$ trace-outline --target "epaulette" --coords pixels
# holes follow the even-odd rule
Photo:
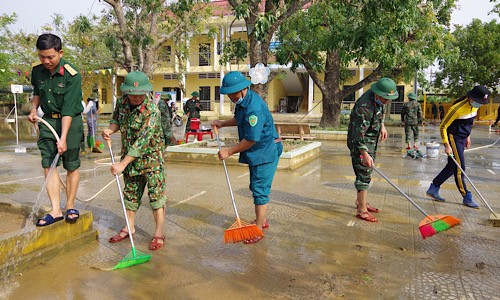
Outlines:
[[[68,64],[65,64],[64,67],[70,74],[72,76],[76,75],[78,72],[74,69]]]
[[[40,61],[36,61],[38,62],[34,62],[32,65],[33,68],[42,64],[42,62]]]

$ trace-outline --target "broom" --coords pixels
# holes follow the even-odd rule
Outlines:
[[[471,184],[473,188],[479,196],[479,197],[482,201],[487,207],[490,210],[491,214],[489,219],[493,224],[494,227],[499,227],[500,225],[500,215],[494,212],[490,205],[488,203],[479,191],[474,184],[454,157],[450,152],[449,156],[454,162],[464,175],[470,183]]]
[[[251,240],[260,237],[264,237],[262,230],[257,227],[256,224],[252,224],[242,221],[239,216],[236,205],[226,165],[225,160],[222,160],[223,165],[228,186],[231,198],[234,211],[236,216],[236,220],[234,224],[232,224],[230,228],[225,231],[224,236],[224,243],[236,243],[241,242],[247,240]],[[213,129],[215,133],[218,145],[220,152],[222,149],[221,142],[218,133],[217,127],[213,125]]]
[[[421,234],[423,239],[430,237],[437,233],[447,230],[455,226],[460,224],[460,220],[452,216],[444,215],[435,215],[433,216],[429,215],[418,205],[388,178],[379,170],[373,165],[372,168],[378,173],[387,181],[423,214],[427,217],[419,223],[419,230]]]
[[[129,234],[131,245],[131,252],[128,254],[121,260],[112,268],[113,270],[125,268],[147,262],[151,259],[152,255],[143,253],[137,250],[136,250],[130,225],[127,215],[126,209],[118,175],[115,175],[117,185],[122,207],[126,222],[127,228]],[[107,146],[108,146],[112,164],[116,163],[115,162],[114,157],[112,150],[111,144],[111,140],[107,140]]]

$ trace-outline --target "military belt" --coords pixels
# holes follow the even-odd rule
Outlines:
[[[60,113],[50,113],[52,114],[47,114],[47,118],[48,117],[52,119],[61,119],[61,117],[62,117]]]

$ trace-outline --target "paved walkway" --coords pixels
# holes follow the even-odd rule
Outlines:
[[[112,266],[130,251],[129,240],[115,245],[107,242],[124,224],[115,184],[89,203],[79,202],[76,207],[92,211],[100,235],[97,241],[12,277],[1,289],[0,298],[16,299],[49,297],[60,299],[260,299],[268,298],[323,299],[499,299],[500,273],[499,229],[488,224],[489,212],[484,205],[479,211],[461,206],[461,198],[451,179],[443,185],[442,196],[447,199],[446,203],[430,202],[425,192],[432,179],[445,164],[445,158],[415,160],[403,157],[403,128],[389,127],[390,140],[381,144],[376,165],[428,213],[452,215],[462,220],[461,225],[424,240],[419,236],[418,225],[424,216],[382,178],[374,173],[374,183],[369,192],[369,201],[381,210],[378,223],[368,223],[355,218],[353,173],[345,142],[323,142],[321,157],[294,171],[279,171],[275,178],[268,217],[270,225],[263,240],[255,245],[223,244],[223,232],[235,221],[222,165],[169,164],[167,168],[168,201],[165,230],[167,239],[165,248],[154,252],[146,250],[155,226],[149,206],[145,204],[139,211],[136,224],[136,248],[153,255],[152,260],[146,264],[108,273],[100,269]],[[17,155],[4,149],[0,154],[0,197],[16,202],[34,203],[43,183],[38,151]],[[496,211],[500,211],[500,143],[492,147],[467,152],[467,172],[477,187]],[[108,158],[107,153],[84,155],[82,167],[82,177],[78,197],[86,200],[113,179],[107,164],[95,164],[96,160]],[[228,168],[241,217],[250,222],[254,217],[252,198],[248,188],[249,175],[246,168],[236,166]],[[488,132],[485,127],[476,127],[473,133],[473,148],[494,143],[499,136]],[[426,141],[437,140],[437,127],[432,127],[421,133]],[[42,192],[42,203],[49,204],[46,195]],[[235,134],[224,128],[220,135]],[[119,146],[116,142],[114,151],[118,154]]]

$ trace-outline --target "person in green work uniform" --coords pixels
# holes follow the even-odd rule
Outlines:
[[[250,173],[250,187],[254,200],[256,219],[254,223],[265,230],[270,226],[266,217],[272,183],[283,148],[281,140],[275,128],[273,118],[266,104],[260,96],[248,88],[251,84],[241,72],[231,71],[223,79],[220,94],[227,94],[230,100],[236,104],[233,118],[226,120],[214,120],[211,125],[219,128],[229,126],[238,126],[239,143],[233,147],[221,149],[218,154],[219,159],[223,160],[234,154],[239,153],[239,162],[248,164]],[[260,241],[261,237],[244,241],[245,245]]]
[[[200,118],[200,112],[202,109],[200,102],[198,98],[199,97],[199,93],[195,91],[191,94],[192,97],[186,101],[185,105],[184,106],[184,112],[187,116],[187,118],[186,131],[190,131],[190,125],[191,121],[189,121],[193,118]]]
[[[168,102],[171,98],[170,94],[161,94],[160,99],[158,102],[158,107],[160,111],[161,115],[161,124],[163,135],[164,141],[166,145],[176,145],[177,142],[173,134],[171,117],[172,115]]]
[[[121,134],[121,161],[112,165],[111,170],[112,174],[116,175],[122,172],[125,185],[123,191],[125,205],[131,228],[134,232],[129,233],[126,226],[116,235],[110,238],[109,243],[115,243],[124,240],[134,233],[135,220],[136,213],[141,204],[141,198],[147,185],[150,202],[156,226],[152,241],[149,246],[149,250],[157,250],[163,247],[165,239],[163,229],[165,215],[166,191],[164,160],[165,145],[163,139],[160,111],[151,96],[153,88],[146,74],[135,70],[127,75],[121,87],[124,96],[116,104],[109,127],[102,132],[104,140],[110,140],[112,134],[120,130]]]
[[[379,140],[383,141],[387,139],[387,132],[384,125],[385,104],[399,97],[395,82],[389,78],[381,78],[376,83],[372,84],[370,89],[361,96],[356,102],[354,107],[351,112],[347,140],[347,145],[350,150],[351,159],[353,168],[356,178],[354,184],[357,191],[356,206],[357,210],[356,217],[369,222],[379,222],[371,213],[377,213],[380,211],[375,207],[371,206],[367,201],[367,192],[370,186],[372,169],[376,156],[377,146]]]
[[[409,101],[404,103],[401,114],[401,120],[404,126],[405,134],[405,142],[407,145],[406,149],[409,150],[411,149],[410,140],[413,131],[413,148],[418,150],[419,127],[418,127],[422,122],[422,113],[420,105],[416,100],[418,96],[414,93],[409,93],[408,95]]]
[[[75,222],[79,217],[79,211],[74,208],[75,199],[80,179],[79,169],[80,165],[80,143],[83,132],[83,125],[81,114],[83,110],[82,101],[81,76],[77,69],[63,58],[62,42],[58,36],[49,33],[40,35],[37,40],[36,45],[40,62],[33,65],[31,81],[34,88],[31,109],[28,118],[31,122],[36,123],[37,110],[40,106],[44,114],[42,118],[53,127],[59,136],[59,142],[45,124],[39,124],[40,133],[37,144],[41,152],[42,162],[46,178],[47,193],[51,202],[51,211],[36,221],[36,226],[46,226],[65,218],[69,222]],[[65,214],[61,211],[60,202],[60,180],[58,172],[53,172],[48,176],[51,165],[57,154],[61,155],[63,167],[67,171],[66,184],[66,197]]]

